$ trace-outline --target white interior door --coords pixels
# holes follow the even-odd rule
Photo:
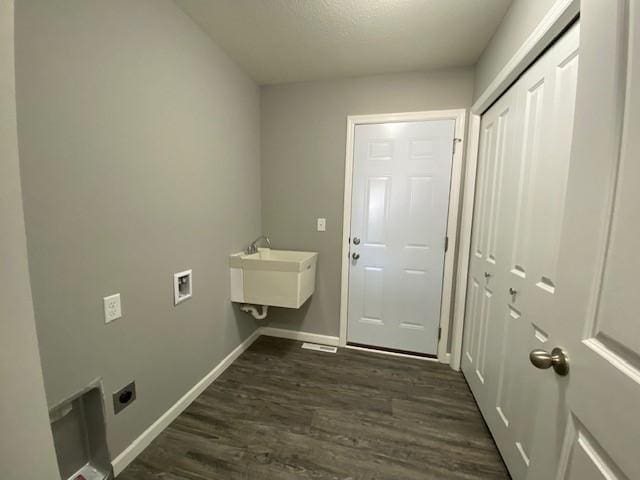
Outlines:
[[[355,125],[354,150],[347,339],[351,343],[425,354],[436,355],[439,330],[446,234],[455,124],[455,120],[432,120],[432,121]]]
[[[578,66],[579,25],[575,24],[482,116],[478,181],[472,238],[462,368],[513,478],[525,479],[530,471],[541,380],[529,363],[528,353],[535,348],[549,348],[549,333],[541,324],[541,319],[548,314],[557,286],[557,266],[559,241],[564,215],[564,201],[570,157]]]
[[[582,1],[581,20],[585,34],[579,75],[575,133],[568,179],[564,225],[559,242],[555,301],[539,322],[549,335],[548,347],[561,347],[569,357],[569,375],[559,376],[552,370],[534,370],[542,383],[530,479],[609,480],[640,479],[640,319],[638,311],[640,214],[640,24],[640,2],[630,1]]]

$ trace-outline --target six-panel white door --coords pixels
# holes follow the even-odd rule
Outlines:
[[[527,479],[532,462],[532,451],[542,380],[529,363],[528,353],[535,348],[549,348],[549,333],[541,324],[554,300],[557,284],[558,247],[563,221],[565,191],[569,166],[578,65],[579,25],[575,24],[482,116],[478,184],[473,228],[462,368],[513,478]]]
[[[431,355],[436,355],[440,320],[445,244],[451,176],[455,120],[433,120],[432,121],[355,125],[352,202],[347,339],[349,343]]]
[[[559,376],[552,370],[533,370],[542,384],[529,479],[588,480],[631,480],[640,478],[640,318],[638,306],[640,259],[640,89],[640,2],[587,0],[581,3],[581,21],[585,35],[579,75],[575,128],[568,179],[562,231],[558,241],[557,260],[551,273],[557,281],[553,301],[539,319],[539,324],[549,335],[548,348],[560,347],[568,354],[570,369],[568,376]]]

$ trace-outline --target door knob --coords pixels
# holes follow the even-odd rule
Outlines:
[[[484,278],[487,279],[491,277],[491,273],[487,272],[484,272]]]
[[[516,296],[518,292],[515,288],[511,287],[509,289],[509,294],[512,296]]]
[[[359,245],[360,243],[360,239],[358,237],[354,237],[353,240],[353,244],[355,245]]]
[[[360,257],[361,256],[357,253],[353,253],[352,256],[352,257],[354,260],[358,260]]]
[[[531,351],[529,357],[531,362],[536,368],[545,369],[552,367],[559,376],[566,376],[569,372],[569,360],[568,356],[561,347],[555,347],[550,353],[544,350],[538,349]]]

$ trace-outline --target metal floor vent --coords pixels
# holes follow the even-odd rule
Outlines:
[[[336,353],[337,351],[337,347],[317,344],[312,343],[308,343],[304,342],[302,346],[303,349],[307,349],[312,350],[325,352],[332,353]]]

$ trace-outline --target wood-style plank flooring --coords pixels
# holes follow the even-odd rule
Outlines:
[[[335,354],[301,349],[301,342],[262,336],[199,397],[119,476],[118,480],[162,479],[167,480],[291,480],[295,479],[344,480],[507,479],[508,475],[462,375],[441,364],[342,348]]]

